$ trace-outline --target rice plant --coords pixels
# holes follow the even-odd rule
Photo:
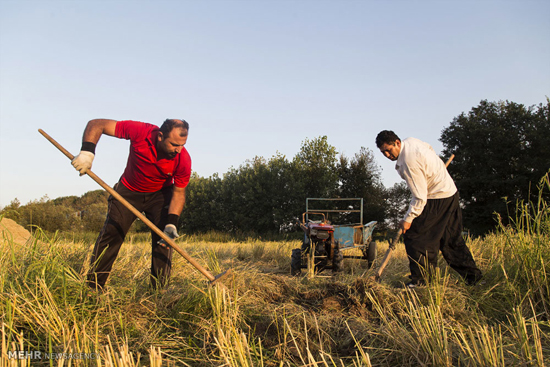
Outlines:
[[[220,284],[211,286],[202,275],[176,254],[170,283],[162,290],[149,289],[150,238],[135,237],[125,243],[114,266],[105,293],[91,292],[85,284],[92,241],[64,235],[48,236],[36,227],[32,241],[20,243],[6,235],[0,242],[0,319],[2,326],[1,366],[59,365],[64,366],[454,366],[545,366],[550,358],[549,288],[550,238],[550,213],[544,198],[550,187],[547,176],[539,186],[541,193],[538,203],[519,204],[511,226],[498,226],[498,231],[483,238],[468,238],[467,242],[485,275],[485,283],[472,287],[466,285],[442,262],[436,275],[427,286],[411,291],[398,287],[408,276],[407,260],[403,245],[399,245],[381,284],[370,278],[372,271],[361,261],[345,260],[344,272],[311,278],[290,276],[290,253],[301,244],[291,239],[271,241],[210,233],[205,236],[191,236],[178,240],[179,245],[214,274],[231,269],[232,273]]]

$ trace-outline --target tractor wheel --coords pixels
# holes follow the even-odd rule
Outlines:
[[[296,276],[300,275],[301,274],[302,262],[302,250],[298,248],[299,249],[294,249],[292,250],[291,261],[291,275]]]
[[[332,268],[332,272],[334,273],[341,272],[343,269],[343,255],[341,251],[338,243],[334,248],[334,252],[332,262],[333,267]]]
[[[367,258],[368,264],[368,268],[370,268],[372,267],[377,256],[377,244],[375,241],[371,241],[368,248]]]

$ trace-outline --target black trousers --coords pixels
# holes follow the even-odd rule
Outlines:
[[[466,282],[472,284],[478,281],[482,275],[476,265],[472,255],[465,242],[462,235],[463,227],[461,210],[459,204],[459,196],[458,192],[451,197],[443,199],[429,199],[420,216],[414,219],[409,230],[404,235],[404,240],[408,256],[412,280],[417,281],[423,279],[425,275],[429,275],[437,265],[437,257],[440,250],[448,264],[464,278]]]
[[[96,289],[103,289],[111,271],[112,267],[127,233],[130,227],[137,217],[121,203],[113,197],[109,195],[108,204],[108,213],[103,227],[96,241],[91,260],[91,267],[87,277],[89,286]],[[115,187],[115,191],[141,212],[153,223],[162,230],[166,224],[168,209],[172,194],[172,186],[153,193],[144,193],[132,191],[119,182]],[[168,280],[171,270],[172,249],[163,247],[157,244],[161,237],[152,231],[152,239],[151,284],[153,288],[164,286]]]

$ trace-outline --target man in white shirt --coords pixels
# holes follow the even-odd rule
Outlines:
[[[458,191],[442,160],[438,156],[430,145],[415,138],[408,138],[402,141],[393,131],[383,130],[376,138],[376,143],[381,152],[389,159],[396,162],[395,167],[399,174],[406,182],[412,194],[412,199],[408,209],[403,219],[400,223],[409,260],[411,275],[411,282],[406,285],[412,288],[425,283],[425,276],[429,275],[437,265],[437,256],[440,250],[447,263],[463,277],[467,284],[474,284],[480,280],[482,276],[462,236],[463,226]]]

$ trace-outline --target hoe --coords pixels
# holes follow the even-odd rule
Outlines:
[[[389,248],[386,252],[381,264],[375,273],[374,277],[376,281],[380,281],[383,270],[384,270],[388,263],[393,251],[394,251],[397,243],[402,233],[402,229],[399,229],[399,230],[392,240],[389,244]],[[454,158],[454,154],[452,154],[445,164],[445,167],[448,167],[451,162]]]
[[[89,176],[140,219],[152,230],[158,235],[170,246],[188,261],[193,266],[209,280],[209,284],[212,285],[229,275],[231,273],[231,269],[228,270],[216,276],[212,275],[208,270],[203,267],[185,251],[178,246],[177,246],[175,242],[156,226],[140,212],[95,174],[90,169],[85,173]],[[41,129],[37,130],[48,140],[72,161],[74,156],[64,148],[56,141]]]

